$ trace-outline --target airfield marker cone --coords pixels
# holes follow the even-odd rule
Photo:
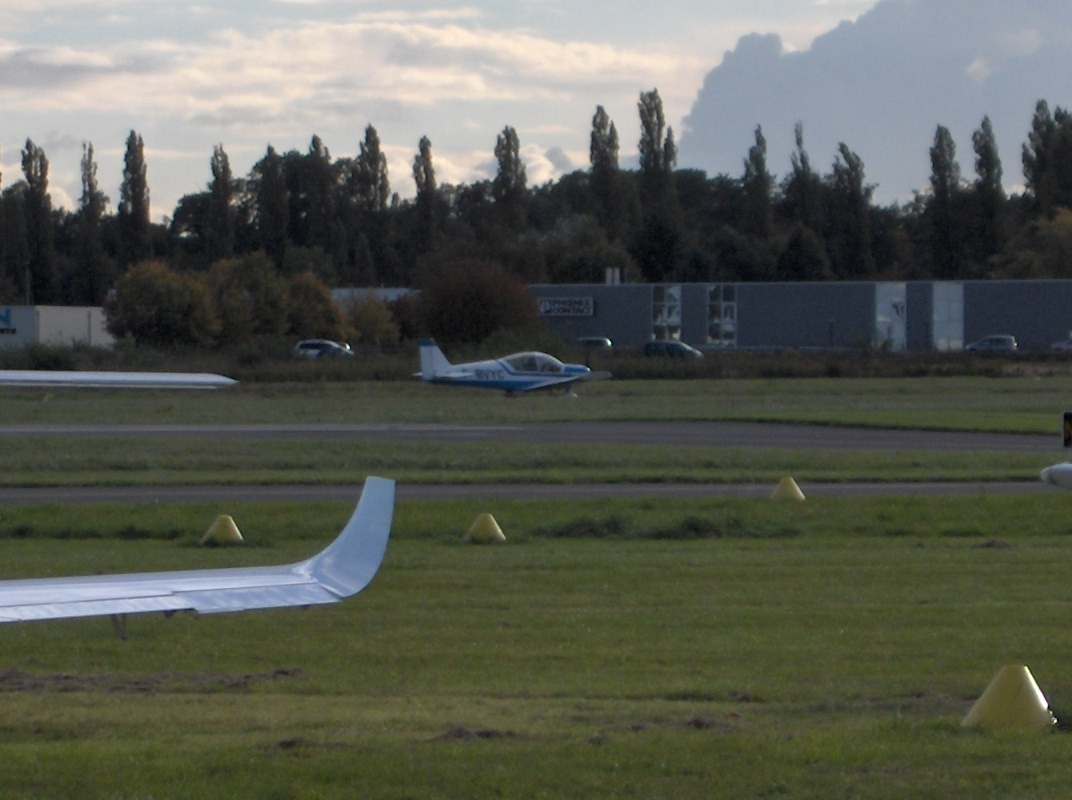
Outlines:
[[[963,727],[976,727],[992,731],[1003,730],[1050,730],[1056,721],[1048,706],[1048,702],[1036,683],[1027,666],[1008,665],[1001,669],[961,722]]]
[[[228,515],[219,515],[208,529],[201,541],[201,545],[216,544],[241,544],[244,540],[232,517]]]
[[[793,478],[787,476],[782,479],[772,494],[770,499],[790,499],[802,501],[806,498]]]
[[[505,541],[505,536],[500,527],[492,515],[488,513],[480,513],[468,531],[465,537],[465,542],[486,543]]]

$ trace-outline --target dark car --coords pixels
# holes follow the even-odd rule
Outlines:
[[[991,335],[969,344],[965,347],[965,351],[970,352],[1013,352],[1017,350],[1017,344],[1015,338],[1010,335]]]
[[[683,342],[676,340],[655,340],[647,342],[644,346],[643,351],[645,356],[657,356],[677,358],[703,358],[703,353]]]
[[[296,356],[309,359],[343,357],[353,357],[354,353],[349,344],[335,341],[320,339],[300,341],[295,348]]]

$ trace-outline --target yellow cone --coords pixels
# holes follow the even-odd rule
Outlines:
[[[487,543],[505,541],[505,537],[500,527],[492,515],[487,513],[481,513],[476,519],[465,536],[465,542]]]
[[[772,494],[770,499],[791,499],[801,501],[806,500],[804,495],[792,477],[787,476],[782,479]]]
[[[243,538],[233,519],[230,515],[219,515],[208,529],[201,541],[201,545],[214,544],[239,544],[243,542]]]
[[[964,727],[976,727],[992,731],[1003,730],[1048,730],[1055,724],[1055,719],[1048,706],[1048,702],[1036,683],[1027,666],[1010,665],[1002,668],[962,721]]]

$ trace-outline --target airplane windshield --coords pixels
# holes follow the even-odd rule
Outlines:
[[[558,359],[543,353],[528,352],[515,354],[501,359],[514,370],[520,372],[533,372],[560,373],[564,371],[564,365]]]

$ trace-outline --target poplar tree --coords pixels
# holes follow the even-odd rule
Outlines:
[[[640,167],[640,200],[646,211],[659,206],[669,208],[674,202],[673,170],[676,165],[677,153],[672,130],[666,126],[662,103],[656,88],[648,92],[642,92],[638,104],[641,132],[638,144]]]
[[[367,212],[379,212],[386,209],[390,198],[390,188],[386,157],[382,152],[377,131],[372,125],[368,125],[365,131],[365,137],[359,148],[359,154],[356,161],[356,173],[355,177],[358,201],[362,209]]]
[[[492,183],[492,196],[499,211],[499,218],[506,227],[512,230],[520,230],[525,222],[525,211],[526,171],[520,155],[520,144],[516,130],[510,126],[506,126],[497,138],[494,154],[498,164],[498,171]]]
[[[1003,186],[1003,171],[990,118],[985,115],[978,130],[974,132],[972,139],[976,157],[975,164],[976,179],[974,183],[974,190],[978,212],[978,250],[981,261],[1001,251],[1005,242],[1005,207],[1007,199]]]
[[[750,149],[744,163],[744,175],[742,180],[745,196],[745,232],[758,239],[766,239],[770,236],[772,216],[771,200],[772,178],[767,169],[767,145],[760,126],[756,126],[755,133],[755,142]]]
[[[874,260],[871,247],[870,218],[870,204],[873,187],[866,185],[863,160],[844,143],[840,143],[829,181],[829,210],[827,216],[826,240],[835,274],[841,278],[867,278],[874,274]]]
[[[624,213],[625,207],[624,188],[619,169],[619,138],[616,128],[601,104],[597,108],[593,119],[590,140],[590,160],[591,168],[590,183],[596,218],[611,241],[618,241],[624,234]]]
[[[812,169],[808,154],[804,148],[803,131],[803,122],[797,121],[794,131],[796,149],[791,155],[791,172],[784,186],[784,194],[794,220],[809,229],[817,236],[821,236],[822,226],[822,185],[820,176]]]
[[[419,143],[418,152],[414,158],[413,175],[416,187],[415,207],[417,219],[417,249],[419,253],[428,253],[434,248],[437,228],[436,210],[437,198],[437,187],[432,155],[432,145],[427,136],[422,136]]]
[[[642,219],[632,246],[634,260],[646,279],[652,283],[673,277],[682,249],[681,213],[677,198],[673,172],[676,165],[677,152],[672,130],[666,126],[662,103],[657,89],[639,94],[638,109],[641,133],[638,145],[640,168],[638,179],[638,190]]]
[[[230,257],[234,254],[235,226],[235,213],[232,203],[234,189],[233,178],[228,157],[221,143],[214,147],[210,164],[212,176],[209,191],[208,213],[205,222],[206,254],[209,262]]]
[[[143,141],[141,136],[132,130],[127,138],[124,159],[123,179],[121,184],[117,220],[122,240],[120,244],[121,261],[126,266],[150,256],[152,251],[150,235],[150,214],[149,191]]]
[[[954,141],[948,129],[938,125],[930,152],[932,171],[930,179],[932,193],[925,212],[929,224],[933,272],[936,277],[949,279],[957,276],[961,269],[955,208],[960,190],[960,169],[956,159]]]
[[[55,279],[53,272],[53,236],[51,200],[48,191],[48,161],[43,150],[27,138],[22,155],[22,168],[26,184],[26,189],[23,199],[28,256],[28,304],[46,304],[54,301]]]
[[[78,262],[72,292],[76,302],[89,305],[100,305],[108,288],[108,267],[103,245],[102,219],[109,199],[99,188],[97,177],[97,164],[94,157],[94,149],[92,143],[84,142],[81,163],[81,176],[82,188],[76,222],[76,257]]]

